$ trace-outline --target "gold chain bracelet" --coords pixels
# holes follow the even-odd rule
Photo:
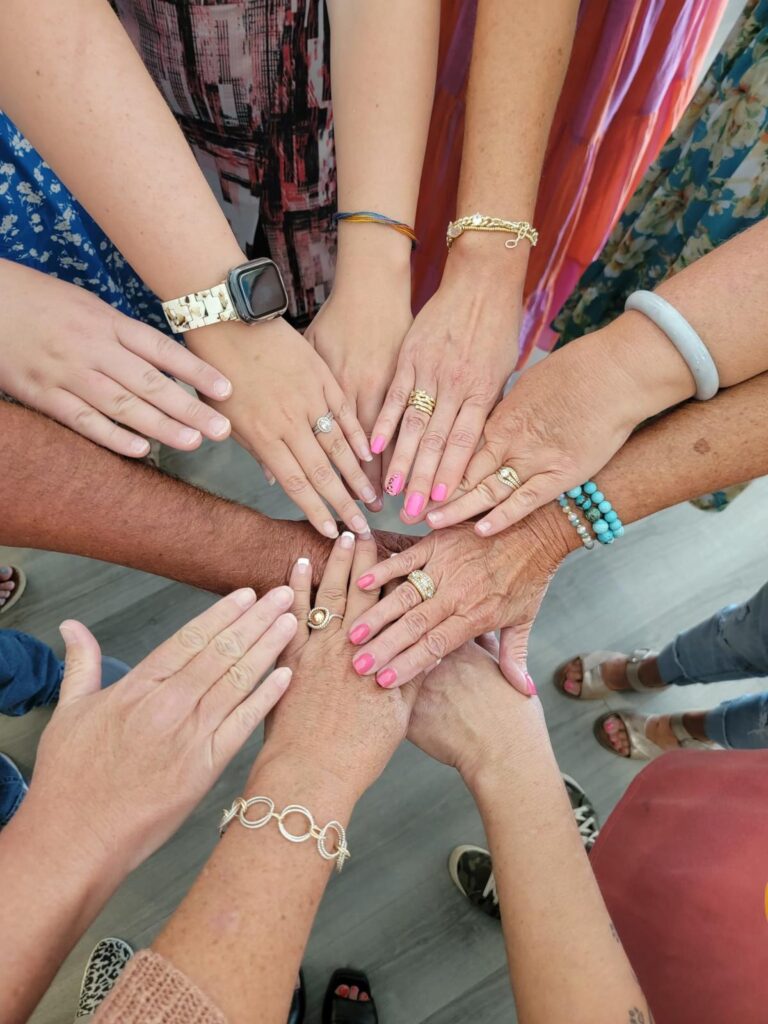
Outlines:
[[[505,242],[505,247],[509,249],[515,249],[521,240],[528,240],[533,247],[537,244],[539,235],[537,230],[527,221],[511,221],[476,213],[470,216],[463,217],[449,223],[446,236],[446,244],[449,252],[454,241],[465,231],[503,232],[514,236]]]

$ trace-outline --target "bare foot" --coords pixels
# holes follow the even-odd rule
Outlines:
[[[365,1002],[370,1001],[370,996],[366,991],[362,991],[356,986],[349,986],[345,984],[340,984],[335,991],[335,995],[341,998],[348,999],[351,1001],[356,1001]]]
[[[624,657],[604,661],[601,666],[602,677],[608,689],[617,692],[631,690],[626,671],[629,659]],[[562,684],[564,690],[569,694],[576,697],[580,696],[583,677],[583,667],[581,658],[577,657],[568,662],[563,671]],[[656,657],[649,657],[639,663],[639,676],[642,683],[647,686],[662,688],[666,685],[660,678],[658,671]]]
[[[647,738],[664,750],[680,748],[680,744],[671,728],[670,715],[650,715],[645,720],[645,733]],[[627,731],[623,721],[619,714],[613,714],[605,718],[601,731],[618,755],[629,758],[630,754],[630,743]],[[703,725],[706,712],[695,711],[684,713],[684,725],[693,738],[708,742]]]

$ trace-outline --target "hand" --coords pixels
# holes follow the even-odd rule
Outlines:
[[[423,602],[411,583],[403,582],[373,607],[356,616],[348,633],[351,642],[361,648],[353,662],[359,675],[375,674],[380,686],[398,686],[431,667],[466,641],[502,627],[502,666],[510,682],[523,692],[531,692],[531,684],[524,672],[529,632],[551,577],[578,538],[555,505],[550,505],[493,540],[479,539],[469,526],[459,526],[426,536],[408,550],[387,559],[357,579],[358,586],[368,592],[420,568],[427,572],[437,586],[435,596]]]
[[[0,290],[3,296],[3,319],[0,331],[0,388],[15,398],[108,449],[125,456],[142,457],[150,450],[145,435],[177,449],[192,450],[200,446],[203,435],[214,441],[229,436],[230,421],[190,395],[165,373],[171,374],[210,398],[225,398],[233,391],[230,382],[218,371],[152,327],[123,315],[88,291],[38,271],[0,259]]]
[[[291,499],[300,507],[314,527],[327,537],[338,537],[338,530],[323,501],[327,501],[353,532],[366,534],[369,525],[333,468],[335,464],[354,494],[367,503],[375,502],[377,495],[357,461],[372,459],[368,442],[354,412],[326,364],[301,335],[280,318],[260,325],[220,324],[189,333],[203,336],[188,339],[196,351],[208,353],[236,384],[233,396],[222,406],[232,421],[234,438],[260,462],[267,473],[276,478]],[[331,432],[312,434],[316,420],[330,410],[335,417]]]
[[[311,772],[335,775],[358,796],[377,778],[404,737],[416,692],[415,684],[392,691],[381,690],[372,680],[360,680],[351,665],[347,632],[354,619],[374,607],[378,592],[363,592],[351,581],[371,569],[376,559],[375,541],[357,539],[344,533],[334,546],[313,601],[311,597],[311,566],[298,562],[289,579],[295,594],[294,610],[300,626],[280,661],[293,670],[293,684],[270,718],[261,763],[283,756],[305,764]],[[343,618],[333,619],[325,629],[310,632],[306,624],[310,607],[326,607]]]
[[[413,320],[410,303],[410,274],[408,268],[384,271],[380,266],[370,275],[360,272],[359,267],[354,277],[337,275],[332,294],[312,322],[305,335],[330,368],[369,437],[396,369],[398,354],[404,338]],[[382,457],[376,454],[373,460],[363,467],[378,495],[384,488]],[[381,501],[377,500],[371,507],[373,512],[381,509]]]
[[[267,593],[258,603],[252,589],[235,591],[185,626],[118,682],[106,690],[100,690],[100,651],[97,641],[82,624],[69,620],[60,627],[68,653],[59,702],[41,740],[27,804],[36,806],[39,820],[48,820],[65,835],[78,834],[96,858],[119,861],[126,875],[172,835],[280,697],[290,682],[291,671],[281,667],[256,688],[258,682],[296,631],[296,619],[288,612],[294,594],[285,586]]]
[[[468,465],[461,495],[445,507],[428,512],[428,524],[438,529],[461,522],[493,508],[492,512],[474,524],[478,534],[486,537],[500,532],[569,489],[587,481],[602,469],[626,440],[636,426],[655,411],[643,394],[642,377],[631,369],[626,347],[618,345],[617,328],[607,328],[552,354],[523,373],[491,415],[485,427],[485,443]],[[513,467],[523,485],[513,492],[494,475],[501,466]]]
[[[390,442],[399,424],[399,436],[387,471],[387,493],[400,494],[409,479],[402,518],[409,523],[422,519],[428,499],[441,502],[454,493],[481,438],[485,422],[516,363],[519,326],[520,292],[516,285],[494,278],[493,294],[487,294],[457,254],[451,253],[440,288],[417,316],[402,345],[396,373],[373,431],[372,449],[377,452]],[[437,400],[432,417],[406,405],[412,389],[422,389]]]

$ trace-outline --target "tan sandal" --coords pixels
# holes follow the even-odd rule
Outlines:
[[[15,583],[15,588],[11,593],[11,595],[0,608],[0,616],[8,611],[18,602],[25,590],[27,583],[27,578],[25,573],[20,567],[14,566],[9,566],[12,573],[10,581]]]
[[[601,715],[594,723],[593,732],[600,746],[615,756],[626,759],[651,760],[669,751],[649,739],[646,734],[646,726],[649,716],[623,709]],[[681,749],[718,750],[723,749],[718,744],[699,740],[692,736],[683,723],[683,713],[670,715],[670,727]],[[618,752],[610,742],[604,728],[606,721],[613,718],[618,718],[624,726],[630,744],[629,755],[624,755]]]
[[[566,697],[576,700],[589,700],[598,699],[621,692],[610,689],[606,684],[602,675],[602,667],[605,662],[621,658],[628,658],[626,673],[631,690],[638,692],[652,692],[657,693],[664,687],[649,687],[642,683],[639,677],[639,667],[641,662],[647,658],[656,656],[656,652],[649,649],[638,649],[628,656],[624,652],[606,651],[596,651],[575,656],[582,662],[582,679],[580,693],[576,695],[569,693],[564,687],[566,669],[572,658],[558,667],[553,677],[554,686]]]

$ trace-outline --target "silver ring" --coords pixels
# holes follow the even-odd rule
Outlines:
[[[322,630],[326,628],[333,619],[343,620],[343,616],[323,606],[316,606],[311,609],[307,617],[307,627],[313,630]]]
[[[329,410],[317,419],[313,427],[313,434],[317,435],[321,433],[325,434],[330,433],[333,428],[334,420],[334,416],[331,410]]]

